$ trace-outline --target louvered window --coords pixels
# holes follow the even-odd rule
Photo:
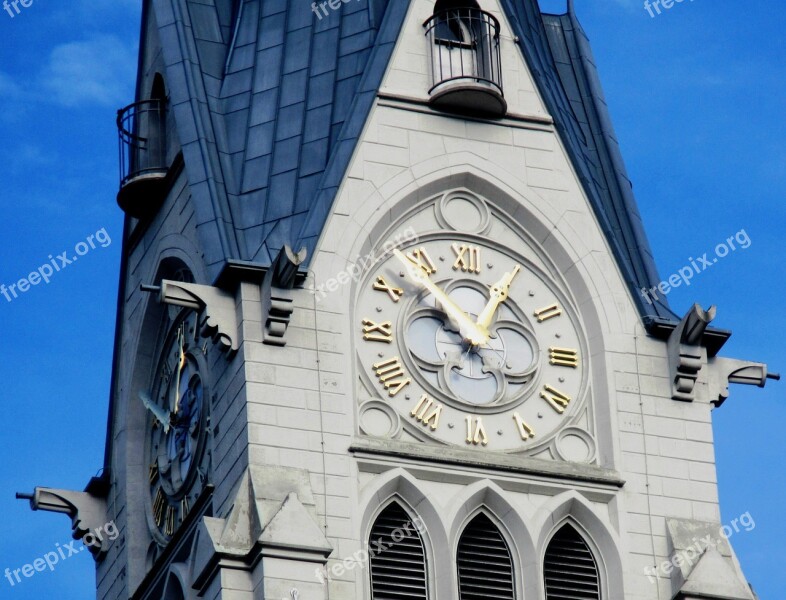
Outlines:
[[[392,503],[380,514],[371,531],[369,545],[372,600],[428,600],[425,551],[420,535],[406,511],[398,503]]]
[[[601,600],[599,573],[596,562],[588,545],[577,531],[571,525],[565,525],[552,539],[547,549],[544,564],[544,570],[546,593],[547,600]]]
[[[514,580],[512,558],[507,544],[500,531],[488,517],[481,513],[471,521],[464,531],[459,542],[457,557],[459,589],[459,600],[514,600]]]

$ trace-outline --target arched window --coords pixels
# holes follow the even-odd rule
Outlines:
[[[435,3],[433,14],[424,24],[431,54],[433,84],[429,91],[432,103],[450,109],[468,109],[479,114],[504,114],[506,107],[502,92],[502,76],[500,62],[500,27],[496,16],[480,9],[476,0],[439,0]]]
[[[544,575],[547,600],[601,600],[599,573],[595,559],[587,543],[574,527],[566,523],[554,536],[547,549],[544,562]]]
[[[479,9],[477,3],[472,0],[461,1],[439,0],[435,3],[434,14],[437,19],[435,37],[437,43],[453,46],[460,46],[471,47],[476,40],[477,36],[473,34],[473,17]]]
[[[514,572],[511,554],[506,541],[499,530],[489,517],[481,513],[467,525],[459,541],[457,556],[459,593],[459,600],[514,600]]]
[[[372,600],[428,600],[425,548],[422,539],[410,516],[399,504],[394,502],[383,510],[373,525],[369,540],[369,553]]]

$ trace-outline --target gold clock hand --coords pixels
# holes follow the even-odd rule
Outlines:
[[[433,282],[424,271],[417,266],[398,250],[393,250],[396,256],[406,268],[410,278],[416,283],[428,290],[437,300],[450,320],[458,326],[462,338],[469,341],[473,345],[482,345],[488,342],[488,335],[471,320],[469,316],[448,297],[446,293]]]
[[[176,392],[175,405],[173,414],[177,415],[179,411],[180,395],[179,389],[181,376],[185,361],[184,346],[184,332],[182,324],[178,330],[178,342],[179,346],[178,367],[177,371]]]
[[[170,414],[166,412],[163,408],[154,403],[147,392],[140,391],[139,396],[145,408],[149,410],[161,425],[165,434],[168,434],[170,427]]]
[[[520,265],[516,265],[511,273],[507,273],[496,283],[491,288],[489,301],[478,317],[476,325],[488,334],[488,330],[499,305],[508,298],[509,289],[514,278],[521,269]]]

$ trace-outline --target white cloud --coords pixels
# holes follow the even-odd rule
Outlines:
[[[49,95],[49,99],[68,107],[89,104],[97,104],[103,106],[123,106],[133,94],[133,84],[137,63],[137,53],[135,48],[124,43],[115,35],[99,35],[90,39],[60,44],[51,51],[47,64],[43,68],[41,78],[41,86]]]

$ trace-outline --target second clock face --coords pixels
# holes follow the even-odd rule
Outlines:
[[[162,545],[166,543],[185,519],[199,496],[206,480],[209,459],[206,449],[207,441],[208,403],[206,399],[204,357],[207,345],[200,346],[196,313],[184,309],[176,316],[161,355],[150,400],[152,405],[149,411],[146,459],[149,466],[149,485],[152,528],[157,541]]]
[[[480,236],[434,235],[388,255],[379,262],[364,282],[357,306],[357,345],[363,381],[372,393],[394,407],[417,437],[427,436],[452,445],[514,451],[531,449],[550,439],[578,411],[585,380],[585,345],[574,312],[562,292],[526,257],[509,250],[501,250]]]

